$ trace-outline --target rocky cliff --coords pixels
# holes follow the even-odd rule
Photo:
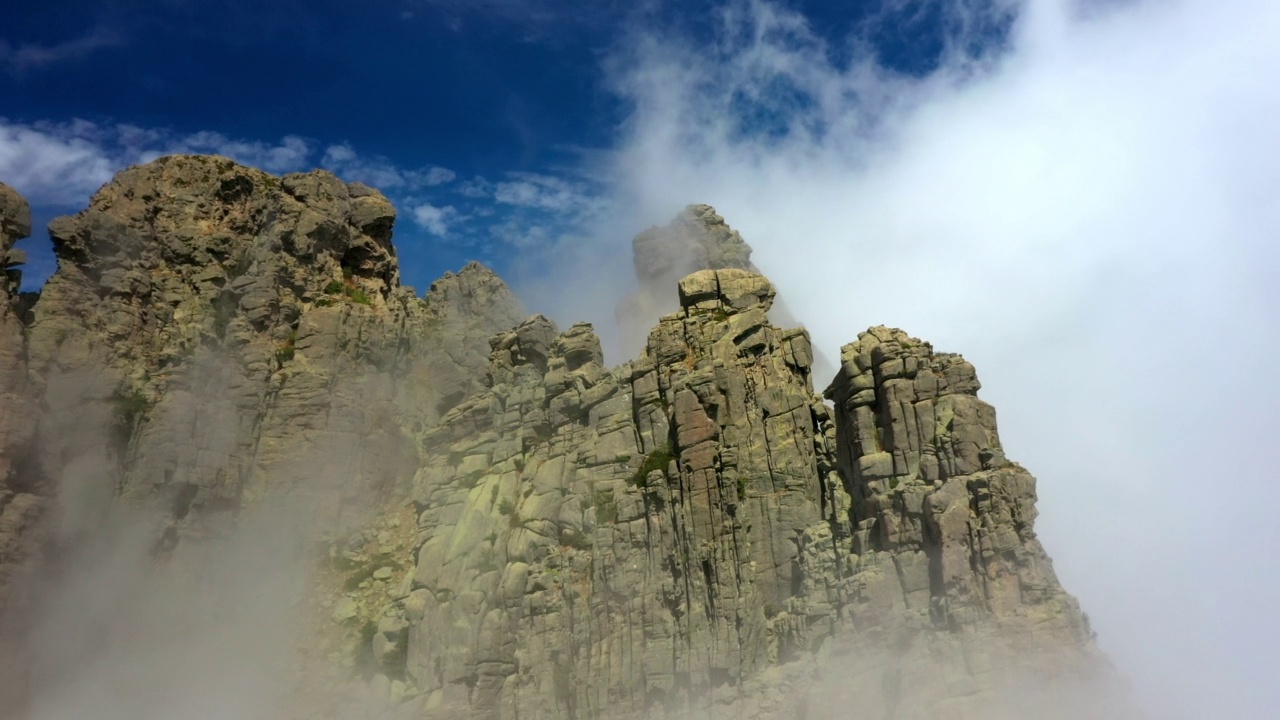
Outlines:
[[[479,265],[442,279],[421,299],[400,285],[391,234],[396,211],[380,193],[322,172],[276,177],[217,158],[176,156],[124,171],[94,197],[88,210],[50,224],[60,269],[43,290],[29,337],[31,366],[48,406],[42,430],[44,471],[66,483],[76,467],[92,467],[90,482],[124,497],[170,496],[176,526],[207,511],[232,510],[267,492],[303,492],[336,513],[407,486],[418,463],[413,430],[429,424],[480,384],[489,335],[513,324],[523,313],[503,283]],[[340,477],[340,486],[318,487],[317,480]],[[336,464],[342,473],[315,471]]]
[[[322,172],[276,177],[217,158],[175,156],[124,171],[81,213],[50,225],[59,264],[25,327],[10,284],[0,288],[0,480],[0,568],[46,565],[21,549],[24,528],[43,517],[42,547],[62,548],[86,536],[104,506],[147,506],[159,515],[152,552],[160,564],[178,548],[207,542],[241,514],[277,499],[307,510],[302,536],[327,550],[292,612],[314,623],[299,641],[292,714],[301,717],[495,718],[788,717],[1016,717],[1084,714],[1081,698],[1110,703],[1111,673],[1075,600],[1062,589],[1034,532],[1035,479],[1005,456],[972,366],[893,329],[873,328],[845,348],[825,402],[814,391],[814,350],[805,331],[769,321],[776,290],[749,262],[746,243],[708,206],[691,206],[668,229],[645,232],[633,243],[642,290],[626,313],[672,298],[637,360],[607,368],[593,328],[526,316],[502,281],[478,264],[445,276],[421,298],[400,284],[391,235],[395,211],[380,193]],[[29,224],[20,198],[3,193],[4,253]]]

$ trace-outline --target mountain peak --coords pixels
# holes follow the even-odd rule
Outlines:
[[[396,211],[379,192],[322,171],[278,177],[217,157],[173,156],[123,171],[80,213],[51,223],[60,266],[37,302],[33,326],[20,323],[10,284],[0,284],[0,610],[0,662],[89,673],[150,651],[135,608],[154,609],[192,638],[218,637],[219,654],[200,644],[185,649],[219,673],[262,675],[289,692],[281,716],[448,718],[646,718],[823,716],[1005,718],[1036,716],[1097,717],[1114,709],[1110,670],[1077,603],[1061,586],[1035,533],[1035,478],[1006,457],[972,365],[895,329],[874,326],[845,347],[825,404],[812,387],[817,355],[804,328],[778,326],[777,290],[751,263],[749,245],[708,205],[694,205],[632,242],[640,286],[629,316],[648,331],[636,359],[608,369],[594,327],[526,315],[501,277],[477,262],[439,278],[421,299],[402,286],[391,236]],[[113,611],[85,619],[72,602],[105,546],[143,582],[112,588]],[[0,251],[30,226],[23,201],[0,185]],[[20,708],[43,681],[0,672],[0,704]],[[289,600],[269,612],[259,603],[263,577],[289,576]],[[66,626],[103,641],[67,653]],[[1098,707],[1048,702],[1064,687]],[[162,584],[171,574],[196,580],[195,587]],[[296,637],[270,626],[302,625]]]

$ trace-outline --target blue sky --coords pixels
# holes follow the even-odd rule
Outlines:
[[[1102,643],[1157,718],[1275,718],[1280,704],[1275,648],[1280,646],[1280,547],[1280,489],[1271,452],[1280,386],[1266,376],[1280,352],[1280,201],[1280,4],[1273,0],[884,0],[874,3],[773,0],[630,4],[575,0],[387,0],[369,3],[164,0],[39,4],[10,0],[0,32],[0,177],[31,198],[40,221],[77,209],[120,166],[169,151],[219,151],[279,173],[323,165],[383,189],[401,209],[396,235],[405,281],[417,287],[475,257],[499,269],[529,306],[561,322],[593,321],[612,363],[633,356],[642,338],[619,337],[613,310],[633,283],[628,240],[691,202],[710,202],[753,244],[755,259],[828,358],[872,324],[894,325],[974,362],[983,381],[982,396],[998,408],[1005,451],[1040,477],[1038,530],[1063,580],[1089,613]],[[46,237],[28,241],[33,282],[52,272]]]
[[[92,188],[120,166],[170,150],[221,152],[279,173],[322,165],[382,188],[402,212],[396,233],[406,282],[422,289],[434,278],[474,257],[503,268],[513,251],[551,242],[589,206],[601,180],[584,174],[582,158],[613,148],[628,108],[607,78],[609,64],[645,35],[679,37],[712,47],[722,32],[725,6],[711,3],[652,4],[638,9],[622,2],[494,0],[391,0],[357,5],[349,2],[144,0],[108,3],[66,0],[52,13],[47,3],[10,3],[0,38],[0,177],[31,197],[40,229],[51,217],[83,207]],[[919,75],[937,66],[944,27],[937,4],[906,12],[879,3],[811,1],[797,6],[817,35],[829,39],[833,62],[847,60],[847,37],[863,34],[888,66]],[[26,285],[37,286],[53,269],[43,230],[25,244],[31,256]],[[623,241],[641,228],[618,227]]]

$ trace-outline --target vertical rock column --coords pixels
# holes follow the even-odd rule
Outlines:
[[[833,511],[823,492],[835,463],[828,451],[828,415],[808,380],[811,351],[804,331],[773,328],[766,315],[775,293],[767,280],[746,270],[698,272],[680,281],[680,310],[661,319],[642,358],[609,372],[603,368],[598,338],[583,324],[559,333],[545,318],[535,317],[492,340],[488,390],[454,407],[426,440],[426,463],[415,480],[421,542],[412,578],[381,623],[374,650],[406,642],[403,673],[425,700],[428,716],[571,718],[699,711],[734,701],[751,675],[770,661],[770,622],[800,591],[799,538]]]
[[[654,520],[671,530],[672,555],[665,569],[672,579],[669,607],[673,649],[669,672],[679,681],[659,690],[679,693],[684,682],[692,698],[733,696],[745,678],[768,662],[770,622],[800,589],[798,540],[803,530],[820,521],[830,504],[823,501],[829,459],[823,430],[827,412],[812,392],[809,376],[812,353],[805,331],[776,329],[767,318],[775,291],[766,278],[743,269],[702,270],[679,281],[681,311],[665,316],[650,335],[645,357],[635,364],[633,374],[637,421],[646,455],[635,479],[659,508]],[[664,667],[653,650],[663,645],[653,641],[646,652],[655,678],[664,677]]]
[[[949,684],[938,697],[959,695],[993,687],[1014,666],[1035,657],[1069,664],[1092,655],[1090,632],[1075,600],[1060,585],[1033,528],[1036,511],[1035,480],[1023,467],[1006,459],[997,432],[995,408],[976,397],[980,386],[973,366],[958,355],[935,353],[930,345],[895,329],[874,327],[843,348],[840,372],[826,394],[835,404],[839,463],[853,501],[850,515],[854,574],[846,586],[853,622],[868,637],[903,637],[924,630],[934,660],[920,662],[916,670],[928,675],[927,662],[941,662]]]

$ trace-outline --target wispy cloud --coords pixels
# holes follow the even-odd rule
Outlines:
[[[523,251],[546,246],[556,239],[555,233],[547,227],[510,218],[490,226],[489,231],[493,237],[505,246]]]
[[[404,168],[381,156],[359,154],[349,143],[327,146],[320,163],[349,180],[362,182],[386,191],[428,188],[448,183],[456,179],[456,172],[438,165],[419,168]]]
[[[504,204],[562,212],[570,211],[581,207],[589,202],[590,198],[584,187],[558,177],[528,172],[514,172],[509,174],[512,180],[497,183],[493,191],[493,196],[496,201]]]
[[[15,45],[0,38],[0,65],[12,72],[18,74],[64,62],[81,59],[104,49],[125,44],[125,38],[122,33],[100,26],[77,38],[53,44],[23,43]]]
[[[482,177],[476,177],[471,179],[460,182],[455,190],[458,194],[468,198],[475,199],[488,198],[493,196],[495,189],[494,184]]]

